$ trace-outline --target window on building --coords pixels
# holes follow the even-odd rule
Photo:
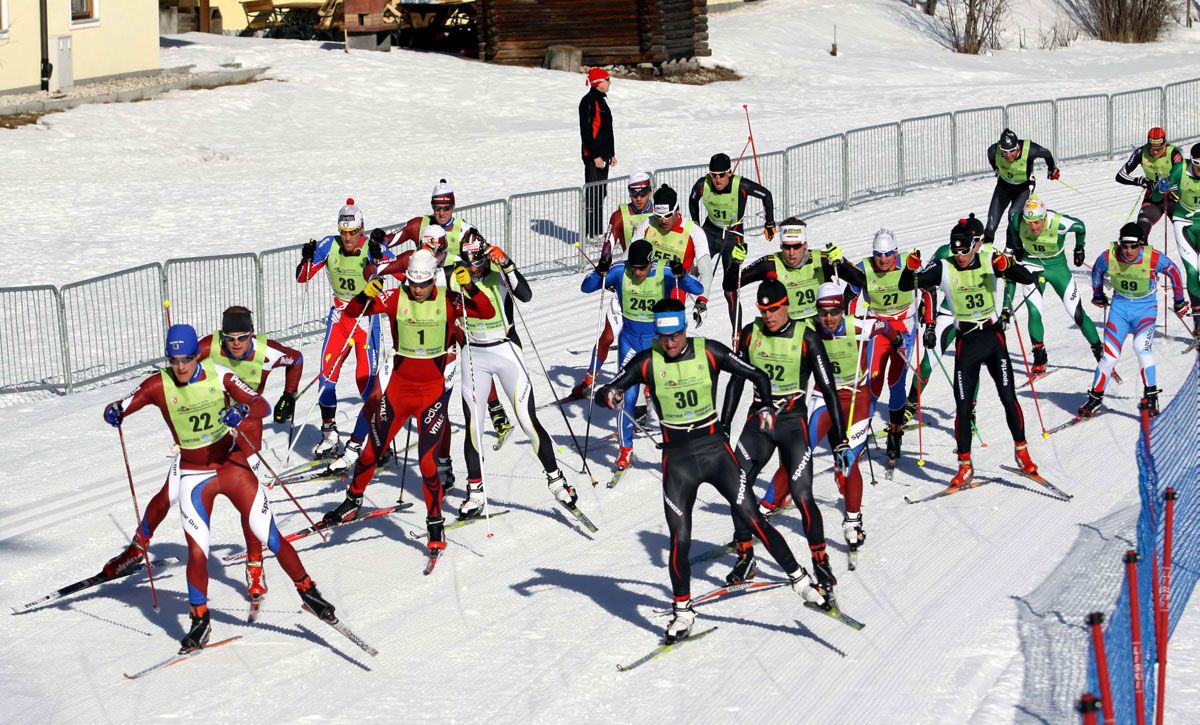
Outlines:
[[[71,0],[71,17],[72,21],[89,20],[95,18],[95,0]]]

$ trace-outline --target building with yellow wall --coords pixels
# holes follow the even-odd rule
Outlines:
[[[69,36],[71,48],[71,69],[74,83],[156,71],[160,69],[159,48],[159,3],[153,0],[46,0],[50,63],[56,63],[58,50],[55,36]],[[40,87],[41,65],[40,0],[0,0],[0,93],[36,90]]]

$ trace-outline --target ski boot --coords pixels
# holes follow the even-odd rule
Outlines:
[[[335,607],[322,596],[309,576],[305,576],[303,580],[296,584],[297,591],[303,603],[307,605],[317,616],[328,622],[336,622]]]
[[[191,622],[190,628],[186,636],[180,640],[181,646],[179,653],[183,654],[203,648],[208,642],[211,635],[211,628],[210,617],[206,604],[191,606],[190,616]]]
[[[789,574],[790,583],[793,590],[807,602],[823,607],[827,606],[827,600],[825,595],[814,583],[807,571],[802,566],[794,572]]]
[[[1158,401],[1158,396],[1161,391],[1158,387],[1145,387],[1144,394],[1139,404],[1139,410],[1145,410],[1148,416],[1152,418],[1159,414]]]
[[[456,480],[452,465],[452,460],[450,457],[442,458],[437,456],[436,461],[437,471],[442,481],[443,491],[449,490],[453,485]]]
[[[313,449],[313,459],[330,459],[336,457],[339,443],[338,430],[335,422],[330,421],[322,424],[321,428],[322,438]]]
[[[1077,415],[1082,418],[1089,418],[1095,415],[1097,410],[1103,402],[1103,392],[1097,392],[1089,389],[1087,401],[1077,410]]]
[[[581,382],[572,388],[569,397],[572,400],[578,400],[587,398],[592,395],[594,384],[594,380],[592,374],[588,371],[584,376]]]
[[[427,517],[428,547],[430,556],[435,556],[440,554],[446,547],[444,531],[444,517],[439,516],[437,517]]]
[[[690,598],[682,602],[674,602],[673,607],[673,616],[671,621],[668,625],[665,634],[665,644],[672,644],[685,638],[690,634],[696,617]]]
[[[559,502],[570,508],[574,507],[577,501],[577,494],[575,490],[567,484],[563,475],[559,469],[547,474],[547,484],[550,491]]]
[[[865,533],[863,528],[861,511],[856,513],[845,513],[843,520],[843,535],[851,552],[856,551],[865,543]]]
[[[957,472],[950,482],[950,487],[959,487],[970,483],[973,479],[973,466],[970,453],[959,453],[958,456],[959,467]]]
[[[497,400],[488,403],[488,410],[492,423],[493,427],[498,439],[494,447],[499,448],[511,432],[513,427],[501,403]]]
[[[915,397],[907,399],[903,411],[903,425],[906,425],[916,417],[918,405]]]
[[[148,544],[148,540],[143,538],[139,531],[123,552],[109,560],[102,568],[102,574],[110,579],[117,577],[129,571],[144,557],[144,553]]]
[[[348,492],[344,501],[335,508],[324,515],[319,525],[324,526],[332,526],[343,522],[355,516],[361,506],[363,498],[361,495],[356,496]]]
[[[1029,475],[1036,475],[1038,472],[1038,468],[1031,459],[1028,451],[1026,442],[1022,441],[1015,444],[1014,458],[1019,468],[1025,473]]]
[[[619,450],[619,454],[615,462],[614,466],[617,471],[623,471],[627,469],[631,466],[631,461],[632,447],[621,446]]]
[[[331,460],[328,466],[329,472],[341,472],[351,470],[361,454],[363,445],[361,441],[348,441],[345,446],[341,455]],[[381,458],[376,465],[381,466],[384,464]]]
[[[766,496],[759,502],[759,510],[764,516],[773,514],[787,507],[790,502],[790,491],[787,486],[785,477],[781,486],[780,484],[780,478],[774,479],[775,491],[779,491],[782,487],[782,493],[776,493],[774,501],[768,500]]]
[[[1035,376],[1045,375],[1047,369],[1048,357],[1043,343],[1034,343],[1032,346],[1033,363],[1031,367],[1031,374]]]
[[[467,497],[460,506],[458,516],[461,519],[467,519],[476,518],[482,515],[484,509],[485,501],[483,483],[481,479],[476,480],[468,479],[467,488]]]
[[[756,577],[757,573],[757,566],[752,541],[740,541],[736,543],[737,559],[732,570],[725,578],[727,584],[732,585],[742,584]]]
[[[1094,357],[1097,362],[1101,360],[1104,354],[1103,343],[1099,341],[1095,343],[1091,344],[1091,350]]]
[[[833,573],[827,553],[824,551],[814,552],[812,560],[813,570],[817,583],[817,586],[825,596],[827,602],[831,605],[834,601],[834,586],[838,583]]]
[[[267,593],[268,588],[265,582],[263,563],[262,558],[258,559],[248,559],[246,566],[246,579],[248,587],[247,592],[250,599],[255,600],[261,599]]]
[[[903,424],[895,423],[891,423],[889,427],[886,440],[886,448],[887,464],[889,468],[895,468],[896,464],[901,454],[901,447],[903,435]]]

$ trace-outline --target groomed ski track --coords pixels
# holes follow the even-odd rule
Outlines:
[[[518,431],[498,454],[487,448],[488,493],[494,505],[515,511],[492,522],[451,533],[450,546],[433,576],[421,577],[424,546],[405,532],[424,529],[422,507],[336,532],[328,544],[310,536],[300,551],[307,568],[344,620],[382,653],[369,659],[299,610],[299,600],[276,563],[266,564],[270,592],[257,625],[246,627],[242,566],[221,567],[218,557],[242,549],[240,528],[227,501],[214,511],[210,595],[215,639],[243,634],[243,641],[133,684],[120,677],[168,655],[186,627],[184,567],[156,579],[163,613],[154,615],[145,579],[110,584],[50,607],[7,619],[0,635],[0,720],[118,721],[176,718],[288,720],[596,721],[801,719],[807,722],[994,722],[1012,719],[1021,684],[1015,601],[1050,573],[1075,538],[1076,525],[1135,502],[1136,363],[1128,352],[1118,365],[1127,382],[1108,391],[1115,412],[1042,441],[1030,390],[1019,391],[1032,453],[1047,478],[1075,496],[1068,504],[1040,494],[1037,485],[998,470],[1011,460],[1011,443],[990,381],[984,382],[977,423],[989,447],[975,450],[977,472],[1010,481],[918,506],[905,506],[902,496],[935,491],[954,471],[951,390],[936,369],[926,396],[925,468],[916,466],[917,434],[909,432],[896,481],[866,485],[864,511],[868,537],[857,572],[846,572],[833,477],[822,473],[815,481],[845,612],[868,624],[861,633],[805,610],[789,588],[717,604],[701,612],[697,626],[721,626],[715,635],[627,674],[615,669],[654,647],[666,621],[650,614],[671,596],[664,561],[668,543],[660,499],[656,450],[638,439],[633,468],[611,492],[603,486],[616,445],[596,440],[612,429],[612,414],[596,411],[589,457],[600,486],[591,488],[556,409],[540,411],[583,508],[601,529],[591,542],[553,505],[529,443]],[[101,406],[132,387],[129,380],[67,397],[27,396],[4,411],[9,486],[0,515],[0,599],[13,606],[96,570],[125,544],[134,522],[115,433],[100,421]],[[869,236],[879,225],[892,227],[905,250],[916,244],[929,256],[958,216],[985,211],[993,181],[981,180],[867,204],[810,223],[814,246],[837,240],[852,260],[869,254]],[[578,277],[534,281],[534,300],[521,311],[562,395],[585,362],[565,351],[591,342],[600,298],[577,293]],[[1111,182],[1117,161],[1063,164],[1063,175],[1081,194],[1038,177],[1048,207],[1082,217],[1087,222],[1089,263],[1124,220],[1135,191]],[[1050,364],[1067,367],[1037,389],[1047,428],[1070,417],[1091,379],[1092,357],[1053,296],[1045,314]],[[170,463],[169,441],[158,414],[145,411],[128,419],[126,435],[143,511]],[[694,552],[726,541],[732,531],[725,504],[706,486],[696,507]],[[1172,316],[1169,337],[1155,342],[1164,406],[1190,367]],[[293,492],[314,515],[341,500],[343,483],[294,485]],[[187,557],[174,512],[153,540],[153,555]],[[371,505],[389,505],[398,494],[399,471],[388,468],[366,491]],[[721,583],[732,557],[695,567],[693,593]],[[714,304],[699,332],[727,342],[730,331],[722,305]],[[301,528],[305,520],[278,491],[273,506],[283,532]],[[804,540],[796,516],[775,520],[803,561]],[[539,403],[551,399],[532,348],[526,349]],[[1179,672],[1197,671],[1194,652],[1184,649],[1170,659]],[[466,469],[455,441],[458,485],[446,502],[456,509]],[[582,438],[586,405],[569,406],[575,433]],[[268,427],[268,447],[281,453],[287,430]],[[340,428],[349,431],[357,406],[343,402]],[[783,575],[758,546],[764,575]],[[1189,705],[1173,698],[1167,712],[1183,715]],[[276,399],[283,377],[273,375],[268,397]],[[756,238],[751,258],[774,247]],[[419,499],[414,468],[407,495]],[[316,441],[308,426],[300,450]],[[313,401],[305,397],[296,407],[303,416]]]

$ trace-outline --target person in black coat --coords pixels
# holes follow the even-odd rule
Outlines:
[[[585,184],[608,179],[609,169],[618,162],[615,155],[611,112],[606,101],[606,95],[611,83],[608,72],[601,68],[592,68],[588,73],[589,90],[579,102],[579,118],[581,142],[581,153],[585,174]],[[605,185],[600,184],[587,190],[585,202],[586,208],[586,236],[593,237],[602,234],[606,226],[603,211],[603,202],[606,195]]]

